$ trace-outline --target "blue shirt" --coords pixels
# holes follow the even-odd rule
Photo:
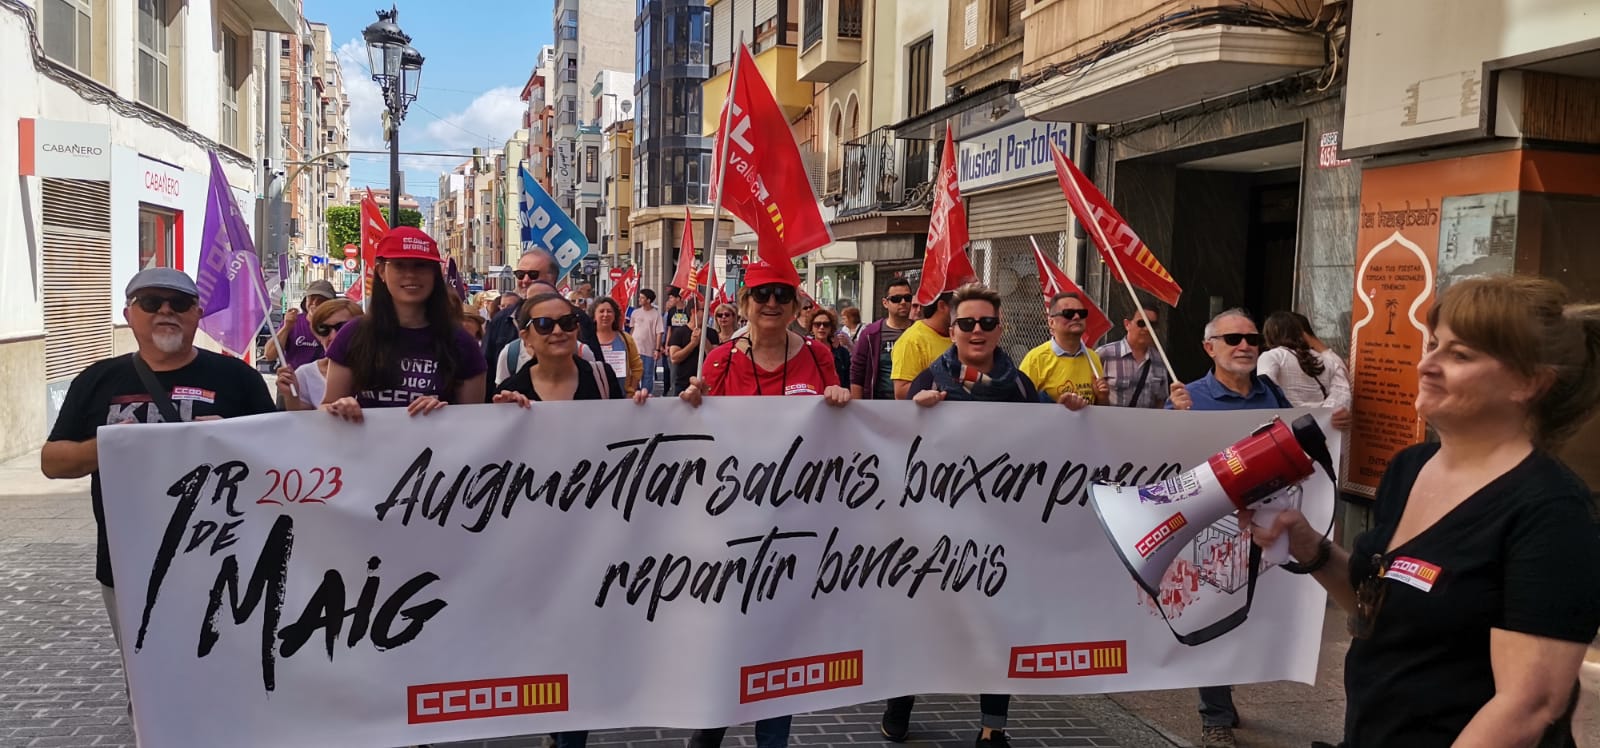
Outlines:
[[[1224,385],[1216,378],[1213,369],[1200,379],[1184,385],[1192,400],[1192,410],[1201,411],[1241,410],[1286,408],[1291,407],[1279,388],[1269,379],[1251,374],[1252,389],[1248,395],[1240,395]],[[1166,407],[1172,409],[1170,401]]]

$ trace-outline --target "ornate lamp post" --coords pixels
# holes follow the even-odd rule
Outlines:
[[[392,6],[390,11],[377,11],[378,20],[364,29],[363,37],[368,47],[370,68],[373,80],[381,86],[385,102],[385,132],[390,148],[390,200],[389,221],[391,225],[398,225],[401,187],[398,132],[409,105],[415,99],[420,88],[420,76],[424,57],[410,46],[411,37],[402,31],[397,24],[398,9]]]

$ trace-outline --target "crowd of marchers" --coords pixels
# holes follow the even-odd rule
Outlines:
[[[696,407],[711,397],[816,396],[839,408],[858,400],[907,400],[926,408],[952,401],[1032,403],[1063,408],[1122,407],[1179,410],[1332,408],[1336,428],[1349,429],[1352,387],[1345,363],[1296,313],[1276,312],[1261,325],[1242,309],[1225,310],[1207,323],[1202,340],[1165,343],[1203,346],[1213,365],[1199,380],[1178,382],[1155,347],[1162,310],[1152,303],[1121,319],[1122,337],[1092,350],[1083,340],[1089,306],[1075,293],[1057,294],[1043,305],[1051,335],[1016,361],[999,345],[1009,319],[1042,313],[1037,309],[1001,310],[1001,295],[978,284],[942,289],[930,303],[917,304],[911,283],[893,279],[882,292],[882,317],[863,326],[859,310],[822,308],[805,296],[793,265],[753,262],[732,301],[706,305],[696,289],[640,290],[634,299],[597,298],[587,285],[563,295],[553,258],[539,250],[522,255],[515,269],[516,289],[495,298],[462,299],[445,283],[438,246],[423,232],[399,227],[382,238],[366,309],[314,282],[263,353],[279,362],[275,396],[247,363],[195,347],[200,295],[189,275],[162,267],[140,271],[126,287],[125,316],[139,350],[93,364],[73,381],[41,457],[44,474],[58,478],[93,475],[92,499],[100,530],[96,573],[120,644],[99,483],[96,432],[100,426],[242,417],[277,410],[317,410],[354,423],[370,408],[400,407],[420,417],[451,404],[492,403],[530,409],[542,401],[677,398]],[[1416,409],[1435,437],[1395,455],[1376,494],[1371,525],[1346,551],[1292,510],[1253,533],[1260,545],[1287,536],[1294,570],[1312,577],[1349,616],[1353,638],[1345,664],[1346,732],[1329,740],[1348,746],[1571,746],[1579,667],[1600,623],[1600,533],[1589,489],[1552,454],[1600,404],[1600,307],[1569,304],[1561,285],[1532,277],[1491,277],[1456,282],[1443,292],[1426,319],[1430,337],[1417,367]],[[1242,722],[1227,685],[1198,692],[1204,746],[1232,746]],[[977,748],[1007,746],[1008,695],[984,694],[974,738]],[[888,700],[879,727],[883,740],[902,743],[916,734],[913,695]],[[754,725],[760,748],[788,745],[791,718],[778,716]],[[1439,569],[1429,586],[1391,572],[1397,563],[1423,562]],[[719,746],[726,727],[695,731],[689,746]],[[582,746],[586,733],[562,733],[557,746]]]

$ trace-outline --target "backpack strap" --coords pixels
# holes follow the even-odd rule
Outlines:
[[[607,372],[606,364],[602,361],[597,360],[587,361],[592,371],[600,394],[600,399],[610,399],[610,388],[612,377]]]
[[[133,352],[130,356],[137,374],[156,408],[166,423],[181,423],[182,419],[166,388],[162,387],[152,371],[137,352]]]

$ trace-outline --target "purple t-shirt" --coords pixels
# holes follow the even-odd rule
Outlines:
[[[302,313],[297,318],[288,336],[288,344],[281,348],[281,357],[284,364],[294,369],[323,357],[324,353],[322,346],[314,336],[308,314]]]
[[[357,394],[357,400],[361,407],[402,407],[419,398],[431,395],[447,402],[452,401],[456,383],[485,373],[486,363],[478,344],[471,334],[458,326],[454,343],[457,348],[455,382],[444,382],[439,371],[438,361],[433,351],[429,330],[401,328],[394,341],[398,348],[401,379],[397,387],[378,390],[366,389]],[[330,344],[327,355],[332,362],[347,366],[352,340],[362,321],[355,320],[341,328]]]

